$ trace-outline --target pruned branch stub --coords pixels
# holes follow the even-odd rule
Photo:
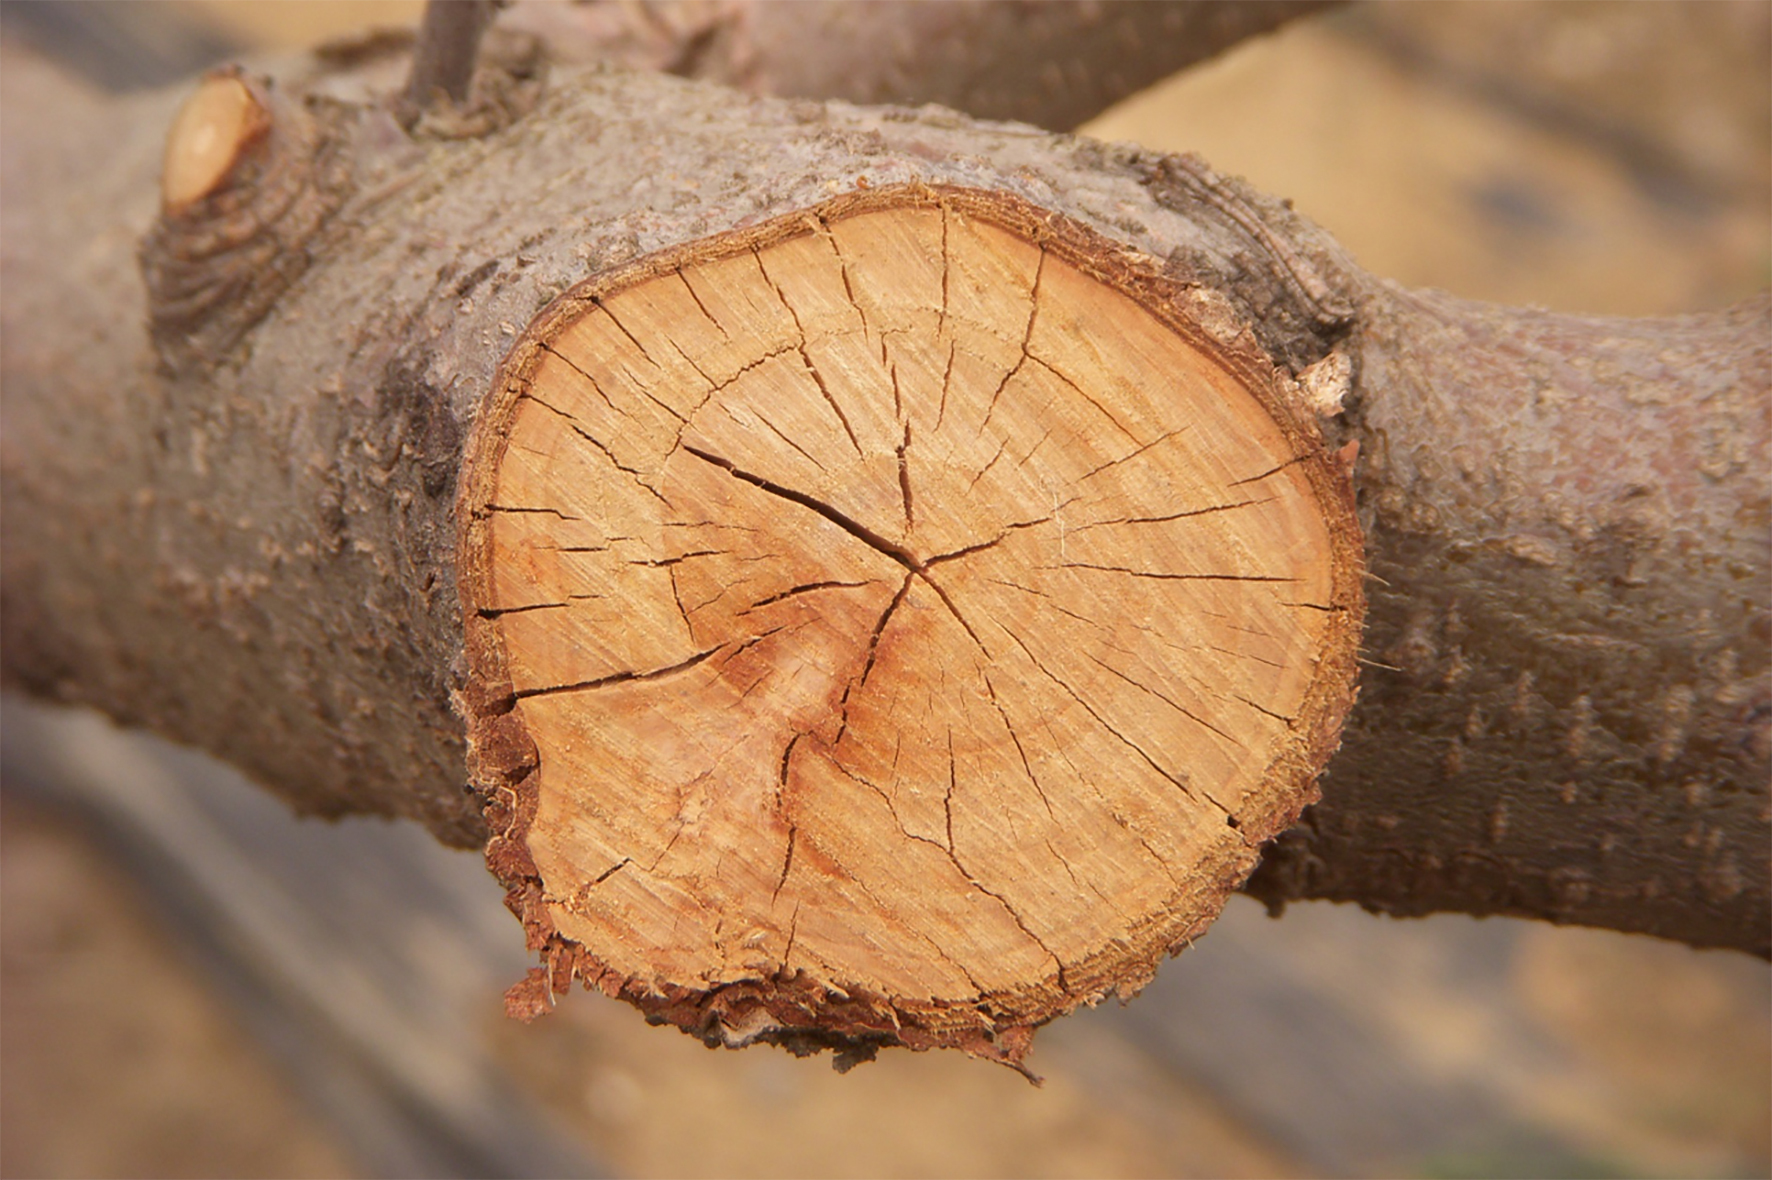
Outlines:
[[[1360,541],[1346,469],[1323,445],[1304,400],[1255,345],[1144,257],[1006,193],[909,186],[857,192],[801,213],[672,248],[589,280],[550,305],[518,338],[473,429],[460,507],[471,775],[489,801],[490,861],[548,966],[512,992],[513,1010],[539,1010],[575,976],[713,1042],[779,1041],[796,1048],[951,1047],[1018,1064],[1034,1027],[1081,1004],[1132,991],[1213,919],[1269,839],[1308,804],[1351,701],[1362,603]]]

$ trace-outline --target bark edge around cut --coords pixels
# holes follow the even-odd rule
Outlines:
[[[1363,555],[1347,460],[1326,449],[1305,397],[1213,293],[1177,282],[1154,261],[1058,214],[1003,192],[914,184],[855,191],[801,211],[673,247],[592,276],[556,299],[517,337],[484,401],[466,446],[458,504],[458,553],[468,676],[457,703],[467,723],[470,780],[484,800],[490,830],[487,860],[545,965],[511,990],[507,1005],[515,1016],[538,1015],[578,977],[588,986],[634,1003],[655,1023],[671,1023],[713,1044],[780,1043],[798,1052],[829,1048],[859,1060],[883,1045],[951,1047],[1018,1066],[1036,1025],[1112,994],[1130,996],[1149,980],[1158,962],[1202,933],[1257,862],[1261,844],[1289,826],[1318,795],[1316,780],[1338,743],[1340,729],[1353,700],[1363,601]],[[1188,873],[1189,881],[1128,937],[1060,973],[1059,986],[1031,979],[1027,987],[959,1001],[828,988],[786,968],[771,977],[706,986],[617,971],[558,929],[528,842],[540,795],[540,754],[519,712],[491,587],[493,556],[488,519],[517,408],[551,341],[609,295],[684,268],[766,249],[845,218],[896,209],[948,211],[997,228],[1039,247],[1128,298],[1220,368],[1255,399],[1280,431],[1325,523],[1331,606],[1302,704],[1226,839]]]

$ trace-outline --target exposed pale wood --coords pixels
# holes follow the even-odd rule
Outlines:
[[[167,214],[176,214],[215,191],[226,180],[242,153],[270,129],[270,116],[237,71],[224,71],[207,76],[181,107],[167,136],[162,172],[162,205]]]
[[[513,353],[502,408],[481,425],[469,498],[474,672],[498,684],[488,713],[510,712],[536,750],[511,836],[531,857],[547,931],[589,956],[580,973],[642,996],[751,987],[765,997],[698,1029],[733,1043],[800,1029],[964,1046],[1016,1059],[1016,1030],[1148,977],[1153,959],[1210,922],[1267,837],[1308,802],[1327,731],[1346,712],[1358,602],[1356,533],[1332,461],[1271,393],[1145,303],[1106,244],[1056,236],[1007,199],[908,188],[678,251],[565,300]]]

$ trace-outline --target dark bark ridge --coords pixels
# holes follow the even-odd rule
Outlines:
[[[450,695],[461,690],[452,497],[464,438],[510,342],[545,304],[580,280],[640,255],[816,203],[866,184],[954,185],[1008,192],[1166,263],[1206,330],[1253,340],[1304,383],[1319,382],[1332,441],[1361,444],[1357,479],[1374,575],[1365,695],[1305,826],[1281,839],[1251,889],[1270,900],[1327,895],[1402,913],[1438,908],[1531,914],[1766,952],[1767,913],[1766,308],[1638,324],[1511,311],[1398,290],[1362,274],[1327,237],[1281,204],[1190,162],[926,110],[756,100],[664,78],[608,72],[561,79],[529,115],[481,140],[415,144],[349,75],[285,80],[336,106],[351,194],[302,247],[311,263],[211,371],[166,374],[145,363],[139,326],[149,317],[133,253],[158,216],[153,178],[174,95],[103,107],[25,68],[8,78],[4,220],[4,669],[7,682],[159,730],[230,759],[310,812],[413,816],[453,844],[485,840]]]

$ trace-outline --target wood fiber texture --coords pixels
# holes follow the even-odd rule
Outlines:
[[[1297,817],[1348,708],[1360,608],[1358,535],[1342,469],[1251,356],[1227,355],[1170,310],[1155,272],[1093,235],[1005,196],[915,186],[858,196],[651,258],[566,296],[518,343],[470,448],[464,589],[472,673],[470,734],[482,790],[510,798],[491,856],[539,940],[583,977],[715,1040],[789,1039],[953,1045],[1016,1061],[1031,1025],[1148,978],[1157,958],[1203,929],[1253,864],[1257,845]]]

